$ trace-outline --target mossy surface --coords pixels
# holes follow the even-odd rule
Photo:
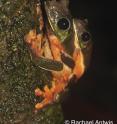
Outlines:
[[[48,72],[34,66],[32,62],[32,55],[27,45],[24,40],[24,36],[31,30],[34,12],[34,2],[29,0],[1,0],[0,3],[0,124],[63,124],[63,117],[60,103],[55,103],[57,104],[50,105],[41,111],[37,112],[35,112],[35,108],[34,107],[37,102],[41,101],[41,99],[37,97],[35,97],[34,93],[34,89],[37,87],[44,88],[42,87],[46,84],[51,85],[51,76],[50,72]]]

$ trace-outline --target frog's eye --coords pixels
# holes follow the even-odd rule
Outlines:
[[[84,32],[81,34],[81,38],[84,43],[87,43],[90,39],[90,34],[88,32]]]
[[[58,28],[62,30],[68,30],[70,27],[70,20],[67,18],[63,18],[65,17],[61,18],[60,18],[57,23]]]

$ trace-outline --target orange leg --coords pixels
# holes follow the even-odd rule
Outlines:
[[[85,69],[84,63],[84,60],[83,55],[80,49],[75,49],[73,54],[73,58],[75,62],[75,66],[73,70],[73,74],[77,76],[76,77],[79,79],[83,74]]]

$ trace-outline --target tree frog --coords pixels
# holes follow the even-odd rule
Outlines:
[[[43,1],[39,1],[36,5],[36,10],[37,18],[36,25],[37,25],[35,29],[29,31],[29,33],[25,36],[25,40],[30,46],[31,50],[36,57],[36,62],[35,64],[42,68],[51,72],[53,77],[52,83],[52,87],[50,88],[46,85],[42,91],[39,87],[35,89],[35,95],[41,97],[43,97],[43,101],[35,105],[35,109],[39,110],[43,108],[49,104],[51,104],[56,101],[57,96],[62,92],[63,92],[70,82],[71,79],[75,76],[76,79],[79,79],[83,74],[86,69],[90,59],[92,44],[91,39],[91,35],[87,29],[87,20],[73,19],[68,8],[69,2],[68,0],[46,0],[45,2]]]

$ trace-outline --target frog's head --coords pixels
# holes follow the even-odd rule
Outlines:
[[[49,23],[50,26],[52,30],[58,37],[62,43],[66,41],[70,36],[72,31],[71,32],[72,28],[72,21],[70,13],[68,9],[68,0],[47,0],[45,3],[45,8],[47,16]]]
[[[67,58],[64,62],[68,63],[68,58],[72,57],[73,54],[75,49],[78,49],[82,54],[83,60],[82,62],[84,66],[84,69],[86,69],[89,64],[89,62],[91,54],[92,48],[91,35],[88,29],[88,22],[85,18],[85,20],[76,19],[72,19],[70,12],[68,8],[69,0],[46,0],[45,4],[45,8],[49,24],[49,29],[51,29],[55,35],[59,38],[62,45],[64,46],[66,54],[68,54]]]

